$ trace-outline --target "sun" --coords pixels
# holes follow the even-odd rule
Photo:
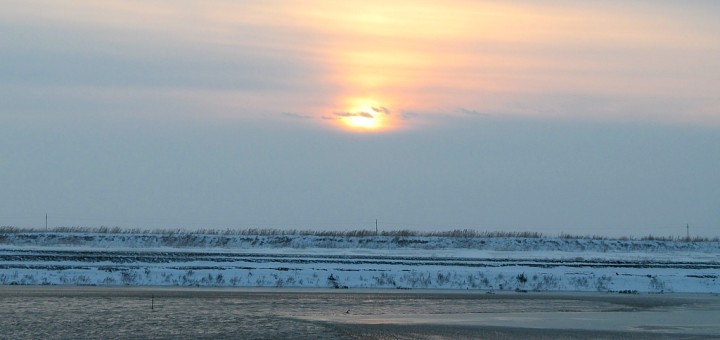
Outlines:
[[[347,106],[348,110],[339,111],[334,113],[334,118],[344,129],[356,132],[375,132],[384,131],[393,128],[393,119],[391,109],[387,106],[377,101],[370,99],[352,99]]]
[[[373,117],[372,118],[368,117],[360,116],[353,116],[349,117],[344,117],[344,123],[350,127],[359,129],[363,129],[374,130],[379,128],[382,126],[377,118]],[[367,112],[366,110],[361,112]]]

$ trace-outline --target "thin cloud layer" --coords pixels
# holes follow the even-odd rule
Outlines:
[[[98,106],[112,108],[114,102],[135,92],[133,113],[173,115],[172,110],[157,109],[147,97],[167,98],[169,93],[185,93],[179,99],[200,118],[274,119],[286,111],[320,119],[357,111],[346,103],[361,96],[379,104],[362,111],[368,115],[390,114],[389,107],[400,117],[409,112],[429,112],[428,120],[444,115],[467,115],[457,107],[515,117],[549,118],[715,124],[720,122],[716,89],[720,87],[720,25],[711,14],[718,11],[716,2],[638,1],[630,4],[602,1],[563,1],[539,5],[530,1],[498,1],[438,3],[418,1],[340,3],[335,1],[315,0],[300,5],[286,0],[249,4],[221,0],[167,4],[138,1],[79,1],[67,4],[46,0],[31,0],[7,4],[0,15],[5,28],[0,34],[3,43],[0,88],[11,88],[19,95],[0,102],[2,112],[41,112],[35,103],[26,99],[39,91],[49,93],[55,107],[91,112]],[[107,98],[105,105],[96,103],[97,97],[82,99],[87,90]],[[555,105],[558,98],[574,98],[578,103]]]
[[[362,112],[335,112],[334,115],[340,117],[360,117],[374,119],[372,118],[376,118],[371,114],[370,113],[361,111]]]
[[[391,112],[388,108],[384,107],[373,107],[371,108],[374,112],[378,113],[382,113],[387,115],[391,113]]]

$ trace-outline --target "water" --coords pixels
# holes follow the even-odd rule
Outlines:
[[[337,291],[310,290],[147,288],[67,287],[5,287],[0,288],[0,337],[9,339],[26,338],[128,338],[222,338],[351,339],[478,338],[532,337],[537,338],[583,338],[589,335],[608,338],[665,336],[669,338],[710,336],[715,330],[696,325],[692,328],[661,328],[661,322],[644,321],[632,328],[618,329],[616,325],[588,327],[587,320],[597,315],[608,320],[619,315],[619,322],[643,313],[676,313],[712,310],[717,317],[717,298],[695,297],[627,296],[600,294],[495,294],[455,292]],[[576,319],[586,321],[576,327],[567,324]]]

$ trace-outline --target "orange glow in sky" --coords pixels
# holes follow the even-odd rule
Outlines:
[[[340,127],[348,131],[361,133],[364,132],[380,132],[392,130],[397,127],[396,122],[391,109],[388,105],[372,99],[362,98],[348,99],[346,106],[348,109],[334,112],[331,120],[335,122]]]
[[[601,116],[605,119],[627,119],[612,100],[599,105],[574,107],[572,97],[622,98],[649,106],[649,96],[698,98],[697,103],[712,101],[711,87],[698,81],[692,92],[667,75],[674,67],[681,59],[704,54],[700,50],[714,51],[717,41],[704,34],[678,34],[674,25],[661,21],[662,13],[634,12],[599,2],[575,7],[535,5],[531,2],[458,2],[458,6],[428,1],[398,1],[390,5],[385,1],[343,2],[317,0],[311,2],[314,6],[288,11],[295,23],[323,35],[322,53],[332,72],[331,80],[340,90],[338,96],[375,98],[370,95],[379,93],[401,106],[386,116],[371,110],[377,103],[340,106],[345,114],[335,126],[354,132],[393,131],[420,124],[416,119],[396,119],[404,113],[424,112],[421,116],[445,117],[463,112],[501,112],[510,115],[557,117]],[[662,113],[648,108],[648,116],[674,115],[676,119],[690,119],[679,115],[690,113],[701,115],[702,107],[681,113]],[[619,59],[617,50],[629,49],[638,55]],[[686,67],[683,76],[693,80],[697,69]],[[322,114],[339,112],[329,104]],[[653,56],[641,63],[639,55]],[[623,76],[631,71],[644,76]],[[655,50],[670,51],[659,56]],[[627,112],[636,112],[636,107],[630,107]]]
[[[309,0],[300,2],[280,0],[248,3],[224,0],[175,3],[107,0],[73,2],[72,6],[48,0],[36,0],[43,5],[43,15],[35,18],[41,26],[49,22],[72,24],[74,31],[84,31],[97,42],[111,41],[127,58],[193,56],[192,62],[177,62],[189,69],[204,68],[183,75],[177,84],[171,82],[176,75],[150,78],[169,82],[150,91],[127,88],[122,81],[107,89],[92,85],[77,89],[78,96],[102,90],[107,96],[162,97],[210,106],[220,115],[245,119],[296,119],[350,132],[387,132],[446,123],[451,115],[469,117],[468,113],[547,118],[705,122],[720,124],[720,100],[717,95],[720,71],[720,25],[710,11],[678,1],[631,3],[600,1],[562,1],[541,4],[531,1],[400,0],[394,1],[369,0],[361,1]],[[24,5],[2,12],[7,20],[32,17]],[[56,91],[72,91],[66,85]],[[389,113],[372,109],[389,108]],[[201,78],[218,73],[217,78]]]

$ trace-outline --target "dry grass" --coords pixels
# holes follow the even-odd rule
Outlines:
[[[471,229],[458,229],[447,231],[417,231],[406,229],[383,231],[376,235],[375,230],[351,230],[347,231],[287,229],[267,228],[229,229],[202,228],[189,230],[183,229],[148,229],[111,227],[102,226],[98,227],[57,227],[51,228],[46,232],[61,233],[89,233],[112,234],[183,234],[241,236],[311,236],[334,237],[370,237],[375,236],[398,237],[442,237],[465,238],[551,238],[557,236],[545,236],[540,232],[520,231],[479,231]],[[712,238],[697,236],[688,240],[686,237],[676,236],[663,236],[649,235],[638,238],[627,236],[615,238],[599,235],[578,235],[562,233],[557,237],[564,239],[611,240],[632,241],[636,240],[647,241],[676,241],[699,242],[719,242],[720,238],[716,236]],[[21,228],[10,226],[0,226],[0,234],[19,233],[43,233],[47,230],[35,228]]]

